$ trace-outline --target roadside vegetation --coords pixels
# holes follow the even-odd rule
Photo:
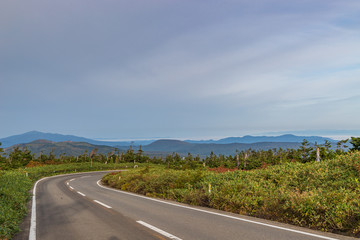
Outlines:
[[[173,200],[194,205],[209,207],[226,211],[258,217],[329,232],[342,233],[347,235],[360,236],[360,153],[356,151],[337,156],[335,159],[321,162],[312,162],[306,163],[292,162],[266,168],[247,171],[243,170],[229,171],[224,172],[225,168],[217,168],[212,171],[206,168],[194,170],[181,170],[167,169],[163,166],[159,167],[149,167],[129,172],[119,172],[107,174],[102,180],[104,184],[126,191],[130,191],[148,196]]]
[[[26,204],[30,196],[28,191],[31,189],[33,183],[26,175],[16,171],[0,171],[0,239],[5,239],[10,238],[13,234],[19,230],[18,225],[22,220],[27,211]]]
[[[335,148],[328,143],[312,146],[305,139],[300,149],[274,149],[266,151],[257,151],[249,149],[228,156],[211,154],[203,159],[188,154],[185,158],[174,152],[164,158],[150,157],[143,154],[141,147],[135,152],[131,147],[125,152],[116,151],[106,154],[97,154],[96,149],[77,156],[57,156],[52,153],[36,156],[26,149],[15,147],[7,156],[0,147],[0,239],[10,239],[19,229],[19,224],[27,213],[27,203],[31,198],[30,190],[35,181],[46,176],[77,172],[139,167],[132,171],[108,174],[103,179],[104,183],[117,188],[150,196],[175,200],[181,202],[265,218],[326,231],[339,232],[359,236],[360,230],[359,183],[360,173],[359,138],[351,138],[350,142],[353,147],[348,152],[347,141],[340,141]]]

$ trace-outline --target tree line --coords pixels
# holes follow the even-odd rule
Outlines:
[[[76,156],[68,156],[64,155],[56,156],[53,151],[48,154],[41,153],[38,157],[25,148],[15,147],[9,154],[5,154],[0,142],[0,169],[4,170],[51,164],[90,162],[97,162],[106,164],[127,163],[142,163],[165,164],[167,168],[178,169],[193,169],[201,167],[207,167],[212,168],[223,167],[231,169],[248,170],[259,168],[264,168],[270,165],[276,165],[288,162],[298,162],[305,163],[315,161],[322,161],[335,158],[337,155],[341,155],[348,151],[360,150],[360,137],[351,137],[351,139],[343,140],[338,142],[334,148],[331,143],[327,141],[323,144],[318,144],[312,145],[305,139],[299,148],[295,149],[282,149],[256,150],[250,149],[241,151],[237,151],[232,155],[217,155],[212,152],[207,156],[202,158],[198,155],[194,156],[189,153],[185,156],[181,156],[177,153],[170,154],[165,157],[150,157],[144,153],[140,146],[136,151],[130,146],[128,150],[122,153],[118,148],[107,154],[98,154],[96,148],[90,152],[85,151],[83,154]],[[352,146],[351,148],[347,145],[349,142]]]

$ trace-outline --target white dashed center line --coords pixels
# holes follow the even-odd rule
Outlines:
[[[181,240],[183,240],[167,232],[162,230],[147,223],[142,221],[136,221],[140,224],[161,234],[166,237],[171,238],[169,239]]]
[[[83,196],[87,196],[86,195],[78,191],[77,192],[77,193]]]
[[[92,200],[95,202],[107,208],[112,208],[112,207],[105,204],[99,201],[95,200]]]

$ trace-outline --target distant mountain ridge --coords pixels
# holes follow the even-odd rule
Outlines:
[[[228,155],[234,155],[238,151],[250,149],[257,150],[267,150],[277,148],[281,148],[285,149],[290,148],[297,149],[302,143],[283,143],[267,142],[246,144],[242,143],[219,144],[211,143],[192,143],[176,140],[159,140],[142,147],[143,154],[153,156],[164,157],[169,154],[176,153],[180,154],[181,156],[185,156],[189,153],[203,157],[208,156],[212,152],[217,155],[219,154]],[[77,156],[83,154],[86,150],[89,154],[93,150],[97,149],[97,154],[107,154],[115,151],[115,147],[102,145],[96,145],[84,142],[74,142],[70,141],[62,142],[54,142],[47,140],[36,140],[29,143],[17,144],[7,148],[5,148],[5,153],[9,153],[16,147],[27,149],[37,156],[41,153],[47,155],[51,152],[58,156],[62,155],[73,156]],[[123,152],[127,151],[128,147],[121,146],[116,148]],[[136,151],[140,148],[134,145],[133,150]]]
[[[155,140],[125,141],[102,141],[71,135],[66,135],[51,133],[45,133],[37,131],[33,131],[18,135],[16,135],[0,139],[2,146],[0,147],[6,148],[16,144],[30,143],[31,142],[42,139],[54,142],[84,142],[95,145],[102,145],[116,147],[129,147],[130,145],[137,146],[141,145],[145,146],[155,142],[163,141],[170,141],[169,139],[165,140],[161,140],[155,141]],[[194,140],[184,140],[186,141],[170,140],[173,141],[177,141],[184,145],[185,143],[192,144],[228,144],[237,143],[248,144],[265,142],[280,143],[301,143],[305,139],[311,143],[323,144],[326,140],[330,142],[336,142],[334,139],[317,136],[297,136],[290,134],[286,134],[279,136],[252,136],[248,135],[243,137],[230,137],[217,140],[202,140],[198,141]],[[170,142],[166,143],[170,145]]]
[[[333,142],[337,142],[337,141],[330,138],[323,137],[317,136],[298,136],[290,134],[283,134],[285,135],[275,136],[252,136],[248,135],[241,137],[231,137],[225,138],[218,140],[203,140],[197,141],[191,140],[187,140],[187,142],[194,143],[215,143],[219,144],[238,143],[248,143],[269,142],[294,142],[301,143],[305,139],[311,143],[315,143],[322,144],[326,141]]]
[[[5,148],[16,144],[27,143],[37,140],[46,140],[54,142],[63,142],[68,141],[81,142],[85,142],[94,143],[93,140],[75,136],[71,135],[66,135],[50,133],[44,133],[36,131],[31,131],[26,133],[12,136],[0,139],[1,144],[2,142],[2,147],[4,147]]]
[[[17,144],[5,149],[5,153],[11,152],[14,147],[19,147],[20,149],[25,148],[30,151],[37,156],[43,154],[49,155],[50,151],[57,156],[59,156],[62,154],[69,156],[78,156],[83,154],[86,150],[89,154],[92,150],[97,149],[99,154],[106,154],[114,151],[116,149],[110,146],[96,145],[84,142],[74,142],[70,141],[58,142],[54,142],[47,140],[36,140],[29,143]]]
[[[44,140],[48,140],[54,142],[64,142],[68,141],[77,142],[84,142],[96,145],[119,146],[129,146],[135,142],[127,141],[102,141],[71,135],[67,135],[51,133],[45,133],[37,131],[31,131],[26,133],[7,137],[0,139],[1,144],[2,143],[1,147],[6,148],[16,144],[29,143],[40,139]],[[134,145],[147,144],[153,141],[137,141]]]
[[[234,155],[238,151],[244,151],[249,149],[258,150],[267,150],[277,148],[277,149],[281,148],[285,149],[289,148],[292,149],[296,149],[300,147],[302,143],[292,142],[268,142],[246,143],[229,143],[225,144],[211,143],[191,143],[183,141],[175,140],[159,140],[147,145],[141,148],[146,152],[162,152],[170,154],[174,152],[178,153],[181,155],[186,155],[188,152],[194,155],[207,156],[212,152],[217,155],[219,154],[228,155]]]

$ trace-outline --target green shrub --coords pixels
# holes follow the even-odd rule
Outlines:
[[[32,186],[32,181],[28,178],[26,176],[24,172],[6,171],[1,171],[0,174],[0,238],[10,238],[13,234],[19,230],[18,224],[23,218],[27,211],[26,204],[30,197],[29,191]]]
[[[258,170],[217,173],[204,170],[172,170],[156,167],[141,170],[108,174],[103,179],[104,183],[117,188],[150,196],[170,199],[186,203],[203,206],[209,206],[217,209],[279,221],[320,230],[358,236],[360,236],[360,152],[352,152],[339,156],[335,159],[320,162],[298,163],[287,163]],[[209,192],[209,184],[211,184],[211,192]]]

